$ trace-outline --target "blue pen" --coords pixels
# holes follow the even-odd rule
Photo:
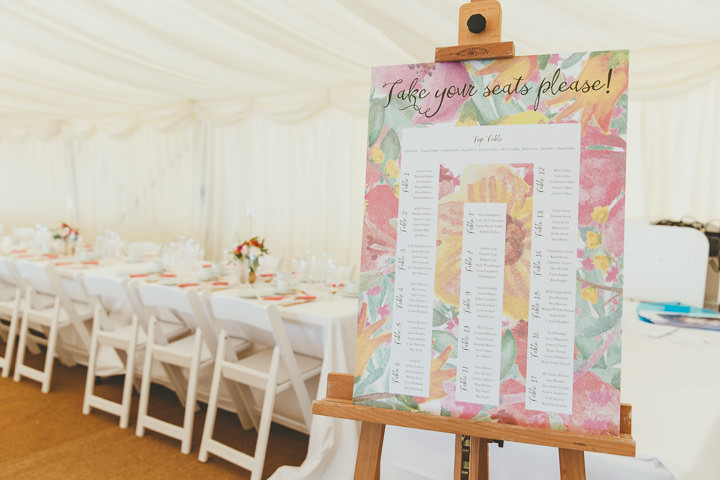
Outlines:
[[[692,306],[680,303],[655,303],[643,302],[638,305],[637,311],[648,311],[663,312],[677,314],[683,314],[689,316],[715,318],[720,318],[720,312],[713,310]]]

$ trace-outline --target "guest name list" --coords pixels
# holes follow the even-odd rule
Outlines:
[[[572,377],[574,335],[577,220],[580,131],[578,124],[474,127],[431,127],[405,129],[402,134],[403,153],[400,177],[392,331],[390,393],[429,396],[432,341],[440,163],[457,173],[474,164],[525,164],[533,167],[533,206],[527,363],[526,409],[572,413]],[[469,203],[464,204],[459,296],[456,401],[495,405],[501,405],[499,389],[501,372],[503,312],[507,207],[505,203]],[[443,268],[442,259],[437,259],[438,268]]]
[[[400,175],[396,251],[396,263],[392,332],[390,392],[421,396],[429,396],[429,373],[431,357],[432,328],[437,220],[439,164],[430,158],[420,158],[407,161]]]

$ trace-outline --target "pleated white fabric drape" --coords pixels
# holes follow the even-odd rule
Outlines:
[[[184,235],[201,240],[210,258],[218,258],[238,240],[255,234],[267,237],[272,253],[290,258],[310,250],[331,252],[337,261],[355,264],[362,218],[369,66],[430,61],[435,46],[455,44],[458,0],[409,0],[387,1],[314,0],[309,2],[164,0],[68,0],[61,2],[19,0],[0,3],[0,219],[6,230],[39,222],[52,227],[63,221],[74,223],[89,241],[105,229],[117,230],[127,240],[147,239],[165,243]],[[720,195],[715,184],[720,175],[720,3],[710,0],[675,2],[607,0],[601,4],[587,0],[504,1],[504,38],[515,41],[518,54],[627,48],[631,49],[626,216],[652,218],[692,215],[703,221],[720,216]]]

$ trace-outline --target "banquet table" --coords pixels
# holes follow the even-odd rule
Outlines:
[[[720,364],[720,332],[664,327],[640,322],[635,312],[637,304],[626,300],[623,315],[623,370],[621,400],[633,406],[633,436],[637,443],[637,456],[632,458],[592,453],[586,453],[587,479],[624,478],[656,480],[674,478],[689,480],[720,478],[720,456],[715,454],[714,447],[720,444],[720,375],[716,374],[715,367]],[[357,307],[357,299],[324,293],[314,301],[280,308],[294,346],[299,352],[323,358],[323,366],[316,398],[324,398],[327,372],[353,372]],[[380,478],[388,480],[452,479],[454,438],[447,434],[387,427]],[[314,415],[306,460],[299,467],[283,466],[269,477],[276,480],[326,479],[352,479],[359,434],[359,423]],[[490,448],[490,478],[515,479],[555,479],[559,477],[557,450],[545,447],[505,442],[503,449],[494,444]],[[55,267],[64,278],[76,278],[80,272],[102,273],[119,279],[147,270],[147,264],[80,265],[76,264]],[[218,289],[215,295],[238,295],[237,288]]]
[[[357,314],[357,298],[342,295],[340,291],[333,293],[323,286],[316,284],[306,286],[308,293],[317,294],[317,300],[286,306],[280,303],[279,310],[285,324],[293,349],[299,353],[322,358],[322,369],[319,381],[309,383],[311,397],[324,398],[328,372],[352,372],[354,367],[355,333]],[[353,423],[331,418],[314,416],[309,435],[309,444],[306,459],[300,467],[285,466],[278,469],[270,478],[278,480],[301,479],[342,478],[347,471],[347,459],[354,462],[360,427]],[[132,277],[136,281],[158,281],[157,275],[144,276],[150,266],[147,262],[125,264],[121,263],[93,265],[75,263],[58,266],[58,273],[65,278],[77,278],[80,274],[89,273],[120,279]],[[272,303],[262,299],[263,295],[272,294],[272,287],[259,281],[254,287],[245,286],[238,288],[230,283],[229,288],[213,287],[211,281],[199,281],[195,278],[179,276],[172,281],[168,278],[164,282],[168,288],[182,288],[177,285],[196,283],[182,290],[210,288],[214,290],[213,295],[223,296],[246,297],[249,290],[255,292],[255,298],[246,300],[264,304]],[[275,412],[288,417],[299,417],[299,412],[294,407],[295,400],[289,390],[278,395]],[[209,389],[209,380],[198,384],[198,400],[206,401]]]

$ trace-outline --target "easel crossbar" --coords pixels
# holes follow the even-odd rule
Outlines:
[[[551,430],[541,428],[488,422],[432,415],[418,412],[407,412],[353,404],[351,397],[347,398],[348,387],[345,383],[354,381],[352,375],[336,374],[331,373],[328,378],[328,398],[313,402],[313,414],[380,424],[391,425],[464,435],[491,440],[499,440],[549,446],[564,449],[604,453],[627,456],[635,456],[635,442],[630,433],[621,431],[619,436],[603,436]],[[333,386],[339,386],[343,399],[333,395]]]

